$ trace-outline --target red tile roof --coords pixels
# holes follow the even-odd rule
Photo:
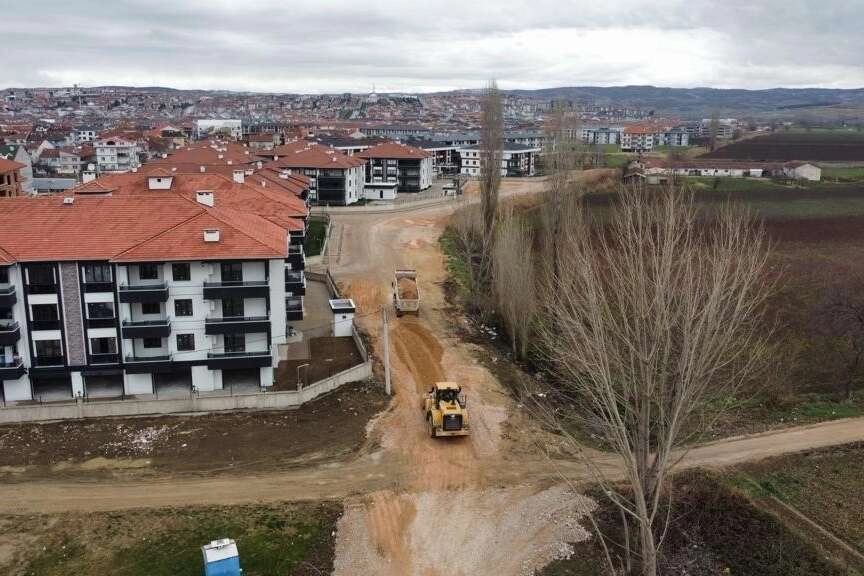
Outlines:
[[[2,158],[0,158],[0,174],[3,174],[19,170],[25,167],[25,165],[20,163]]]
[[[222,209],[210,208],[178,195],[171,194],[158,199],[134,196],[76,197],[73,204],[64,204],[61,197],[18,198],[0,199],[0,250],[8,261],[34,261],[115,260],[120,261],[277,258],[287,256],[287,234],[284,228],[256,215],[227,208]],[[220,229],[220,242],[210,243],[203,242],[203,231],[210,228]]]
[[[356,156],[366,159],[424,159],[432,156],[432,154],[422,149],[395,142],[386,142],[360,152]]]
[[[318,145],[313,145],[303,148],[297,148],[292,152],[288,152],[284,156],[273,150],[278,159],[266,165],[271,168],[297,168],[326,169],[330,168],[341,169],[350,169],[365,165],[366,161],[355,156],[349,156],[332,148]]]

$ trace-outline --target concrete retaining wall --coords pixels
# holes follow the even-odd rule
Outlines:
[[[372,376],[372,363],[367,361],[356,366],[297,391],[272,392],[218,396],[212,395],[179,399],[127,400],[47,404],[22,406],[16,405],[0,409],[0,424],[106,417],[160,415],[181,413],[212,412],[239,410],[278,410],[293,409],[322,395],[334,391],[346,383],[365,380]]]

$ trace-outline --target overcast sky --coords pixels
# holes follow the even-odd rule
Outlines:
[[[2,0],[10,3],[3,11],[0,86],[125,85],[311,93],[353,91],[424,91],[481,87],[492,77],[505,89],[564,86],[646,84],[675,87],[864,87],[864,43],[861,0],[208,0]]]

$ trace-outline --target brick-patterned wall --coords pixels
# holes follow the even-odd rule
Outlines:
[[[85,330],[83,324],[81,296],[79,284],[77,263],[71,262],[60,263],[60,280],[62,288],[62,301],[64,320],[64,331],[66,336],[67,354],[69,366],[82,366],[86,364]]]

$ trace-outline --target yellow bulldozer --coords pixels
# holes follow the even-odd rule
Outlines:
[[[466,400],[459,385],[453,382],[437,382],[423,397],[422,408],[424,412],[430,437],[455,436],[467,436],[470,432],[468,411],[466,407]]]

